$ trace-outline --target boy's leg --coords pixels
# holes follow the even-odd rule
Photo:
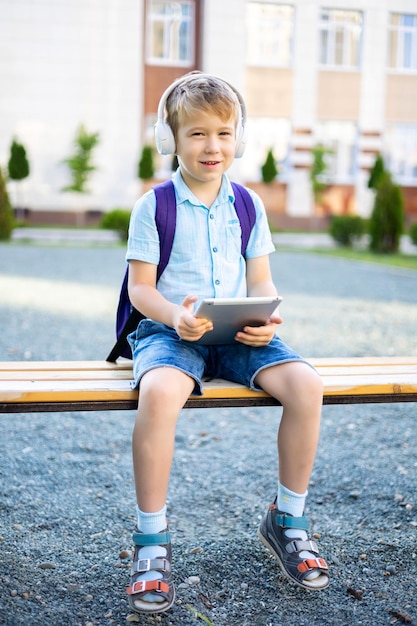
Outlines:
[[[181,371],[170,367],[154,369],[146,373],[141,380],[139,402],[135,425],[133,430],[132,447],[135,483],[137,502],[141,511],[150,513],[161,510],[165,504],[174,449],[176,423],[180,412],[186,401],[193,390],[195,383],[193,379]]]
[[[165,506],[174,448],[176,425],[179,413],[193,389],[195,384],[194,380],[183,372],[171,367],[159,367],[144,374],[141,380],[138,409],[132,439],[132,446],[135,482],[138,508],[138,519],[137,530],[134,534],[135,550],[133,560],[131,584],[127,591],[131,608],[138,612],[150,613],[164,611],[172,606],[175,596],[171,570],[171,543],[165,515]]]
[[[307,533],[308,525],[303,513],[305,499],[309,481],[315,458],[319,437],[322,400],[322,382],[315,370],[303,362],[288,362],[261,370],[254,381],[271,395],[279,400],[284,408],[278,434],[279,477],[278,492],[278,508],[275,503],[270,508],[259,530],[259,536],[263,542],[276,556],[284,573],[301,586],[312,589],[322,589],[328,586],[329,582],[327,563],[318,556],[317,544],[309,539]]]
[[[278,437],[279,471],[280,482],[288,489],[299,494],[305,493],[307,489],[316,454],[319,438],[322,398],[323,391],[321,379],[315,370],[303,362],[289,362],[263,369],[257,376],[255,382],[271,395],[279,400],[283,407],[283,412]]]

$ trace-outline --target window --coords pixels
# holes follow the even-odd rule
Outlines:
[[[392,13],[390,16],[389,27],[389,43],[388,64],[389,68],[401,70],[417,70],[417,15]]]
[[[403,184],[417,184],[417,124],[396,123],[387,128],[385,147],[384,153],[386,156],[386,165],[396,179]]]
[[[354,179],[357,168],[358,140],[358,132],[356,123],[348,121],[337,121],[333,120],[320,122],[316,130],[315,143],[321,144],[330,151],[325,159],[328,164],[328,170],[326,177],[333,182],[344,183],[350,183]]]
[[[322,66],[330,66],[344,68],[358,68],[360,64],[360,60],[362,27],[362,13],[358,11],[350,11],[331,9],[322,9],[320,17],[320,57],[319,61]]]
[[[250,154],[252,158],[246,159],[242,159],[239,165],[239,173],[247,180],[256,180],[260,178],[260,169],[266,158],[268,149],[272,149],[278,167],[280,179],[285,179],[289,166],[289,154],[288,154],[291,132],[291,125],[289,120],[284,118],[257,118],[253,117],[248,120],[248,141],[246,149],[246,154]]]
[[[174,65],[187,67],[194,65],[194,2],[186,1],[174,2],[166,0],[148,0],[147,11],[147,48],[146,61],[150,64]]]
[[[267,2],[252,2],[247,3],[246,19],[247,29],[247,62],[249,66],[274,67],[288,67],[291,63],[292,52],[293,20],[294,10],[292,6]]]

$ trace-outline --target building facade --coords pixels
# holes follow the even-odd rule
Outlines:
[[[143,3],[133,0],[0,0],[0,166],[6,167],[9,156],[10,145],[14,137],[25,146],[31,170],[28,178],[17,184],[7,184],[12,204],[45,213],[45,222],[51,219],[50,212],[70,212],[81,215],[86,211],[99,211],[123,206],[130,207],[139,192],[136,172],[141,140],[143,68],[142,59]],[[74,153],[74,139],[81,123],[89,133],[99,132],[99,143],[93,155],[93,162],[96,167],[87,186],[91,193],[81,194],[61,191],[71,182],[69,170],[64,160]]]
[[[131,206],[141,189],[137,176],[137,164],[143,145],[153,142],[153,129],[160,94],[173,80],[195,68],[218,75],[233,83],[246,99],[249,139],[245,155],[234,164],[231,174],[235,179],[256,187],[267,151],[272,148],[280,171],[267,206],[276,225],[314,224],[331,214],[357,213],[367,217],[374,198],[366,183],[377,153],[382,153],[387,167],[404,190],[408,219],[417,218],[417,0],[334,0],[325,4],[316,0],[277,1],[273,0],[181,0],[43,0],[42,4],[24,0],[0,0],[2,15],[0,38],[0,75],[6,88],[0,97],[0,164],[4,164],[13,135],[26,146],[33,171],[25,183],[25,205],[38,209],[64,209],[80,200],[62,192],[68,173],[62,161],[69,154],[77,125],[82,123],[101,134],[96,156],[97,169],[91,179],[91,193],[83,197],[83,206],[104,211],[119,206]],[[313,201],[309,172],[318,147],[325,148],[326,170],[322,176],[327,188],[319,204]],[[158,177],[168,176],[173,159],[155,157]]]

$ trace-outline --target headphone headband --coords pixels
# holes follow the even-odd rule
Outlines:
[[[157,121],[154,128],[156,145],[158,152],[163,155],[175,154],[176,150],[176,144],[174,135],[171,128],[165,119],[165,114],[166,102],[171,93],[180,85],[188,83],[197,78],[209,78],[219,80],[224,84],[236,95],[239,105],[239,117],[236,132],[236,140],[235,157],[238,158],[243,155],[246,145],[247,140],[246,131],[246,121],[247,117],[245,104],[242,96],[230,83],[214,75],[203,73],[192,73],[181,77],[175,81],[164,91],[158,104],[157,117]]]

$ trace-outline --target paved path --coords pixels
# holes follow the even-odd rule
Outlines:
[[[119,237],[117,233],[113,231],[100,229],[78,229],[70,228],[66,229],[54,228],[16,228],[13,233],[13,241],[20,242],[24,241],[41,242],[60,242],[73,243],[100,244],[119,243]],[[325,233],[284,233],[273,233],[273,239],[275,244],[282,247],[305,249],[322,248],[326,249],[336,247],[336,244],[329,234]],[[417,254],[417,246],[413,245],[409,237],[405,234],[401,239],[401,251],[405,254]]]

